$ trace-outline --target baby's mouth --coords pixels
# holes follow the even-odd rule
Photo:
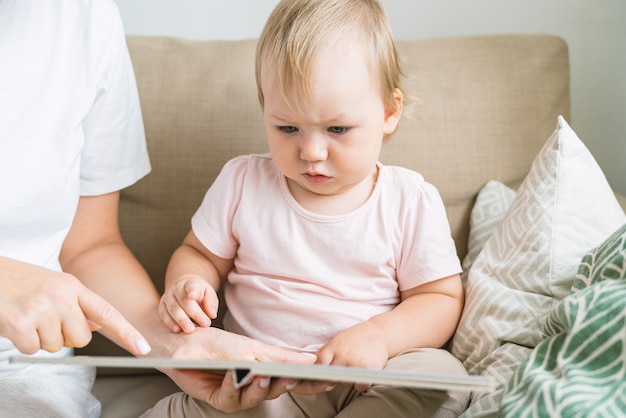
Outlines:
[[[303,173],[302,175],[305,180],[310,183],[315,184],[321,184],[326,182],[330,180],[332,178],[318,173]]]

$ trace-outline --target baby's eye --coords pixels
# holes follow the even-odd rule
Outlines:
[[[297,132],[298,130],[296,127],[292,126],[280,126],[279,129],[280,130],[283,132],[288,134]]]
[[[331,133],[336,135],[340,135],[346,133],[348,130],[348,128],[344,127],[336,126],[332,126],[334,127],[329,127],[328,130]]]

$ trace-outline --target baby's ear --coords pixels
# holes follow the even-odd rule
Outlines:
[[[384,129],[384,133],[388,135],[392,134],[396,129],[403,111],[403,94],[400,89],[396,88],[393,93],[393,97],[390,103],[387,104],[385,110]]]

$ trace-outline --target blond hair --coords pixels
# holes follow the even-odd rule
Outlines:
[[[369,65],[370,74],[378,81],[385,107],[395,107],[394,94],[403,93],[400,82],[402,75],[390,25],[386,13],[378,0],[282,0],[276,6],[267,21],[258,41],[256,53],[256,79],[260,105],[264,107],[264,98],[261,86],[261,72],[264,65],[269,65],[283,91],[283,97],[289,89],[300,89],[304,101],[311,98],[310,85],[317,61],[322,53],[337,42],[358,40],[362,45],[364,55]]]

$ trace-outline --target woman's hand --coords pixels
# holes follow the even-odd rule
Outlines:
[[[122,346],[135,355],[146,354],[151,348],[140,333],[109,303],[86,287],[74,276],[6,258],[0,256],[0,335],[10,339],[19,351],[25,354],[32,354],[41,349],[54,353],[64,347],[84,347],[91,339],[92,331],[101,329],[113,336]]]
[[[152,340],[161,343],[153,343],[154,349],[150,355],[180,359],[200,359],[239,360],[288,363],[311,364],[317,360],[315,356],[265,344],[250,338],[225,331],[214,327],[206,328],[197,328],[193,334],[172,333],[160,322],[153,327],[160,327],[161,331]],[[235,387],[231,371],[225,374],[199,370],[163,369],[162,371],[172,378],[183,391],[195,398],[208,403],[217,409],[227,412],[233,412],[255,407],[265,400],[273,399],[295,386],[296,380],[287,378],[271,379],[258,375],[247,385],[241,388]]]

